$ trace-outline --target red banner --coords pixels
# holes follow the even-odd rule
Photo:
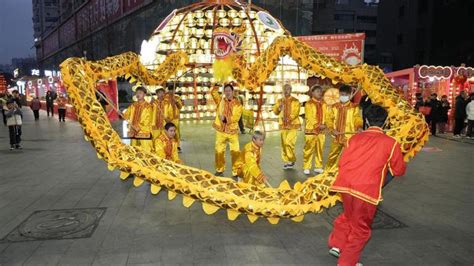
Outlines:
[[[117,82],[113,80],[111,80],[106,83],[104,82],[99,83],[96,87],[102,94],[104,96],[111,102],[112,102],[114,106],[113,107],[108,104],[105,107],[106,112],[108,117],[111,122],[115,121],[119,119],[117,112],[114,110],[118,110],[118,95]],[[99,102],[102,99],[98,98]]]
[[[338,60],[346,63],[350,65],[355,65],[363,63],[365,33],[355,33],[351,34],[335,34],[325,35],[303,36],[299,36],[295,38],[306,43],[313,48],[327,55],[335,57]]]

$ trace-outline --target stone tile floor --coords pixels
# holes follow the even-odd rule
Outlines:
[[[103,161],[98,160],[90,144],[84,141],[81,128],[76,122],[58,123],[57,117],[48,119],[43,112],[40,121],[34,123],[30,109],[24,109],[23,150],[10,152],[8,148],[8,130],[0,124],[0,239],[4,237],[34,212],[40,210],[87,208],[108,208],[91,238],[21,242],[0,242],[0,264],[97,265],[171,264],[232,265],[256,264],[305,265],[336,265],[336,260],[327,254],[326,239],[332,227],[325,214],[307,214],[302,224],[284,220],[274,226],[261,219],[252,225],[242,216],[234,222],[228,221],[223,210],[209,217],[201,211],[200,203],[196,203],[189,209],[182,207],[180,197],[170,202],[164,192],[156,196],[150,195],[148,185],[134,188],[130,180],[121,182],[117,172],[110,172]],[[408,226],[403,228],[375,230],[361,258],[364,265],[474,265],[474,233],[473,224],[474,198],[473,189],[474,145],[433,137],[426,146],[436,148],[420,152],[409,164],[406,176],[396,179],[384,191],[384,201],[380,209]],[[209,123],[183,123],[183,161],[190,165],[213,171],[213,150],[214,132]],[[287,178],[291,183],[304,179],[301,167],[303,135],[299,136],[297,147],[299,151],[296,170],[281,171],[278,133],[270,133],[265,146],[262,165],[274,185]],[[249,140],[250,136],[242,135],[241,144]]]

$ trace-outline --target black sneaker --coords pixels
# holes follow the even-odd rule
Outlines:
[[[182,153],[182,151],[181,147],[178,147],[178,153]]]
[[[220,177],[223,177],[224,175],[224,173],[222,172],[217,172],[213,175]]]
[[[22,146],[18,144],[14,147],[17,149],[22,149]]]

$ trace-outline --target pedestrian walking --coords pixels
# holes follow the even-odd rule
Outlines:
[[[66,106],[67,100],[65,96],[64,95],[60,95],[57,100],[58,110],[59,122],[65,122],[66,112]]]
[[[453,134],[455,138],[460,138],[462,130],[464,129],[466,116],[466,104],[467,106],[466,95],[467,95],[465,91],[461,91],[459,95],[456,97],[455,106],[455,125],[454,129]]]
[[[441,99],[441,105],[439,115],[439,119],[438,123],[439,133],[444,134],[446,133],[446,126],[448,122],[448,113],[451,108],[450,104],[446,95],[443,95]]]
[[[468,122],[467,130],[466,132],[466,136],[471,139],[473,139],[472,134],[473,129],[474,125],[474,94],[471,94],[470,98],[470,102],[468,103],[466,107],[466,111]]]
[[[34,116],[35,121],[38,121],[39,119],[39,111],[41,108],[41,103],[38,97],[36,97],[31,100],[30,107],[32,109]]]
[[[54,101],[56,97],[55,96],[52,91],[47,91],[45,98],[46,102],[47,116],[49,117],[51,112],[51,116],[54,117]]]

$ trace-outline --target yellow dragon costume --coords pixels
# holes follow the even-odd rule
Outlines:
[[[99,80],[126,76],[130,76],[147,85],[161,85],[179,72],[186,69],[188,56],[185,52],[177,51],[167,55],[166,59],[153,70],[149,70],[141,63],[138,55],[130,52],[93,62],[80,58],[70,58],[61,63],[61,71],[68,94],[77,114],[78,120],[84,130],[85,139],[90,142],[97,152],[98,157],[106,162],[110,170],[119,170],[121,179],[126,179],[131,173],[134,177],[134,185],[139,186],[146,182],[150,184],[151,193],[156,194],[162,189],[167,189],[170,201],[181,193],[183,206],[188,207],[196,201],[202,202],[202,207],[205,213],[212,214],[221,209],[225,209],[229,220],[234,220],[241,214],[245,214],[253,224],[260,216],[265,218],[274,225],[282,218],[290,218],[294,221],[302,221],[305,213],[316,213],[334,205],[339,199],[339,195],[327,191],[334,180],[337,170],[306,179],[291,186],[285,180],[276,188],[265,188],[243,183],[238,183],[229,178],[216,177],[207,171],[171,162],[149,152],[122,143],[120,137],[113,129],[95,95],[95,83]],[[225,51],[231,58],[231,75],[240,86],[249,90],[258,90],[277,66],[280,57],[287,55],[293,59],[303,68],[322,77],[330,78],[334,83],[358,84],[374,103],[382,106],[387,109],[389,114],[387,134],[395,138],[400,143],[407,162],[419,150],[428,138],[427,126],[423,118],[391,85],[380,68],[368,65],[349,66],[315,50],[292,37],[287,33],[274,39],[267,49],[263,50],[253,63],[247,63],[241,53],[235,52],[239,41],[231,31],[216,28],[213,33],[214,52],[222,56]]]

